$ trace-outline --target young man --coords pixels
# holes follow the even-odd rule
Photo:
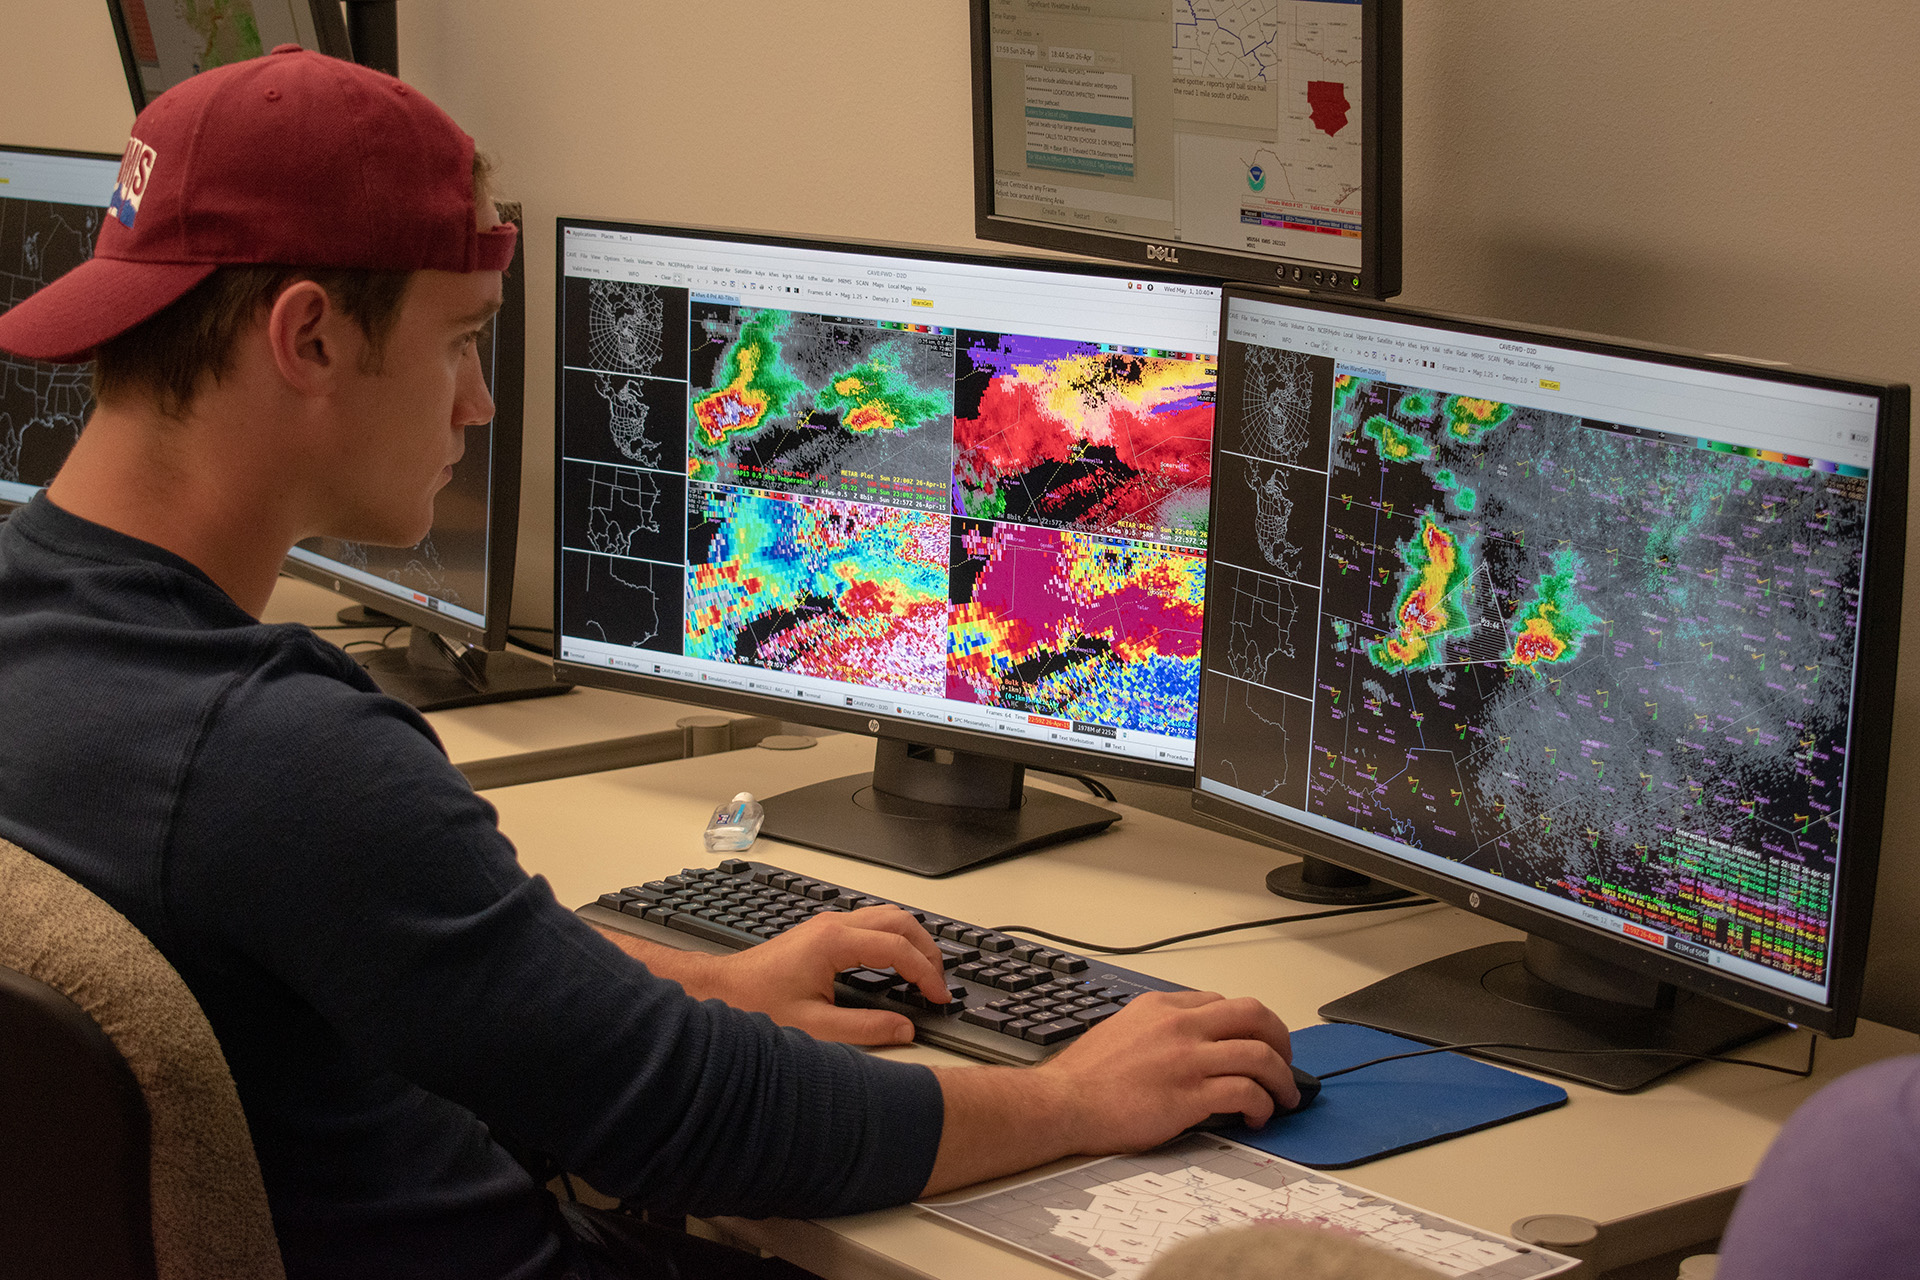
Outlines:
[[[94,259],[0,318],[0,346],[36,358],[96,358],[97,411],[50,489],[0,527],[0,833],[87,884],[141,928],[186,978],[224,1047],[249,1118],[290,1276],[521,1277],[606,1274],[607,1261],[492,1138],[503,1129],[636,1204],[697,1212],[810,1217],[879,1207],[1071,1154],[1145,1148],[1216,1111],[1262,1119],[1296,1100],[1283,1025],[1258,1003],[1197,993],[1143,998],[1042,1068],[926,1070],[845,1048],[911,1038],[898,1015],[833,1007],[831,974],[852,965],[893,966],[933,994],[943,986],[935,948],[911,917],[886,907],[821,918],[748,952],[723,959],[601,937],[522,871],[486,805],[448,763],[427,725],[304,627],[258,623],[287,548],[310,535],[407,545],[424,535],[468,427],[493,416],[474,342],[498,301],[513,238],[477,187],[473,143],[449,119],[398,80],[290,47],[187,80],[139,117]]]

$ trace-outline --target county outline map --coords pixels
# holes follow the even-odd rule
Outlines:
[[[1216,1229],[1264,1224],[1325,1229],[1358,1238],[1456,1280],[1525,1280],[1563,1274],[1578,1265],[1573,1259],[1527,1246],[1368,1192],[1329,1175],[1217,1138],[1192,1135],[1145,1154],[1110,1158],[1074,1170],[967,1200],[921,1206],[932,1213],[1089,1276],[1129,1280],[1142,1274],[1160,1253],[1188,1238]]]

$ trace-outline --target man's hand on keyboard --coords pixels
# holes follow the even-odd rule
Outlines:
[[[934,941],[914,918],[898,907],[878,906],[847,912],[824,912],[755,947],[717,960],[702,978],[683,983],[695,996],[719,998],[738,1008],[766,1013],[780,1024],[801,1029],[820,1039],[863,1045],[903,1044],[913,1039],[913,1025],[905,1015],[884,1010],[835,1007],[833,977],[847,968],[890,969],[917,985],[930,1000],[944,1001],[948,995],[941,956]]]

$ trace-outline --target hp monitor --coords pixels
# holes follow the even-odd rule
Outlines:
[[[119,159],[100,154],[0,147],[0,314],[90,257],[119,168]],[[92,408],[90,364],[55,365],[0,352],[0,511],[24,503],[51,481],[73,446]]]
[[[778,716],[877,737],[876,771],[765,799],[767,834],[932,875],[1099,829],[1114,812],[1021,784],[1024,767],[1083,770],[1190,786],[1200,643],[1219,288],[1195,278],[1035,261],[564,219],[558,224],[556,670],[573,681]]]
[[[1230,5],[1187,0],[972,0],[976,235],[986,238],[1338,295],[1385,298],[1400,290],[1400,0],[1278,0]]]
[[[1787,1022],[1848,1035],[1857,1014],[1882,821],[1905,536],[1908,394],[1904,386],[1359,304],[1314,304],[1235,285],[1226,291],[1195,807],[1285,848],[1396,883],[1525,931],[1529,939],[1445,956],[1332,1003],[1321,1014],[1442,1043],[1508,1042],[1489,1054],[1610,1088],[1631,1088],[1685,1063]]]
[[[107,0],[135,112],[161,93],[203,70],[260,56],[285,42],[344,59],[352,56],[339,0]]]
[[[524,266],[518,248],[504,280],[504,303],[481,337],[481,352],[497,413],[491,424],[467,428],[465,453],[436,499],[434,523],[427,537],[412,548],[389,548],[328,538],[311,538],[294,546],[285,563],[286,572],[344,594],[374,613],[341,618],[412,627],[407,646],[356,652],[356,656],[385,691],[425,711],[564,692],[569,686],[555,683],[546,664],[506,651],[517,542],[524,383]],[[501,218],[518,222],[518,206],[502,205]]]

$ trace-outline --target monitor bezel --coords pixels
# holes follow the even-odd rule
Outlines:
[[[696,225],[636,222],[563,216],[556,219],[555,261],[554,496],[555,508],[553,566],[554,669],[556,678],[576,684],[749,713],[874,737],[900,738],[918,744],[990,755],[1042,770],[1098,773],[1133,780],[1190,788],[1195,778],[1191,767],[1136,760],[1114,754],[1075,750],[900,717],[718,688],[569,661],[561,656],[564,581],[559,513],[563,475],[562,374],[564,369],[565,237],[571,227],[814,250],[1123,279],[1148,279],[1218,289],[1220,282],[1202,276],[1099,262],[1081,262],[883,242],[820,238]]]
[[[1042,224],[1005,217],[996,212],[992,138],[990,0],[970,0],[969,21],[972,89],[975,231],[977,238],[1148,266],[1170,265],[1220,281],[1274,281],[1297,266],[1305,268],[1304,278],[1285,284],[1321,296],[1382,299],[1398,295],[1402,286],[1402,0],[1362,0],[1362,257],[1358,287],[1337,285],[1334,278],[1349,279],[1351,270],[1330,270],[1326,265],[1218,248],[1180,239],[1161,243],[1145,237]],[[1326,272],[1323,283],[1313,280],[1315,271]]]
[[[320,53],[345,60],[351,60],[352,54],[345,23],[338,0],[308,0]],[[121,0],[106,0],[126,80],[136,115],[144,110],[150,100],[141,81],[131,38]]]
[[[123,157],[114,154],[72,149],[30,146],[0,143],[0,152],[8,152],[96,161],[108,163],[118,163]],[[25,504],[0,495],[0,517]],[[56,367],[92,367],[89,360]],[[104,194],[99,208],[104,212],[110,192]],[[50,366],[54,362],[38,361],[36,363]]]
[[[1202,789],[1197,728],[1194,810],[1285,852],[1329,861],[1555,942],[1574,947],[1638,974],[1704,994],[1777,1020],[1839,1037],[1853,1032],[1864,978],[1885,810],[1905,552],[1910,394],[1906,385],[1541,326],[1523,327],[1479,318],[1382,304],[1310,299],[1249,285],[1227,285],[1222,296],[1221,382],[1236,352],[1226,339],[1228,314],[1237,299],[1296,306],[1362,318],[1436,326],[1494,339],[1537,344],[1736,376],[1875,396],[1879,404],[1868,500],[1871,519],[1863,560],[1859,650],[1855,661],[1846,809],[1840,839],[1842,873],[1836,877],[1828,1002],[1817,1003],[1702,965],[1475,884],[1466,883]]]
[[[508,269],[503,274],[503,305],[494,320],[495,348],[493,397],[496,410],[489,435],[491,446],[488,497],[487,559],[483,625],[476,626],[452,615],[416,604],[399,591],[388,593],[289,554],[282,563],[285,574],[319,585],[410,626],[421,627],[454,641],[497,652],[507,645],[518,543],[525,400],[525,258],[521,206],[514,202],[495,201],[500,219],[521,228]]]

